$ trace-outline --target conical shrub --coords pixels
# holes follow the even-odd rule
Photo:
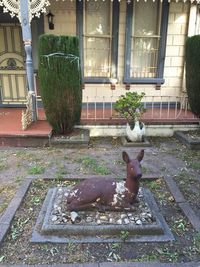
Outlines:
[[[44,34],[44,35],[40,36],[39,43],[39,76],[41,95],[47,119],[52,126],[55,132],[60,134],[67,133],[73,130],[74,125],[80,122],[82,98],[80,59],[79,54],[79,41],[77,37],[65,36],[57,36]]]
[[[189,103],[192,111],[196,116],[200,117],[200,35],[196,35],[196,36],[189,37],[186,42],[186,54],[185,52],[186,60],[186,88],[188,96]]]

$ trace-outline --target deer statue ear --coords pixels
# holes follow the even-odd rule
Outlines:
[[[128,163],[130,162],[130,159],[128,154],[126,153],[128,152],[123,151],[122,153],[122,157],[125,162]]]
[[[144,149],[142,149],[137,156],[137,158],[139,162],[142,161],[142,160],[144,156]]]

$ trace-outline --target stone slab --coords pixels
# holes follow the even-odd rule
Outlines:
[[[125,262],[105,262],[101,263],[84,263],[60,264],[56,264],[56,267],[200,267],[200,262],[196,262],[180,263],[169,263],[149,262]],[[30,265],[22,264],[24,265],[16,264],[12,265],[9,265],[10,266],[13,267],[31,267],[34,265]],[[48,264],[43,265],[39,264],[37,264],[33,266],[36,267],[55,267],[55,264],[51,265],[53,264],[47,265]],[[1,265],[0,263],[0,267],[9,267],[6,265]]]
[[[145,201],[147,202],[150,209],[153,215],[156,219],[156,223],[151,225],[143,225],[143,227],[139,225],[116,225],[118,224],[94,226],[90,225],[53,225],[49,223],[49,215],[52,209],[52,207],[56,193],[55,189],[50,189],[47,195],[42,207],[32,234],[31,242],[36,243],[43,243],[47,242],[58,243],[66,243],[70,242],[77,243],[109,242],[124,242],[124,240],[120,237],[121,231],[128,231],[129,235],[125,242],[163,242],[175,240],[163,217],[160,212],[158,207],[152,195],[149,190],[145,189],[144,192]]]
[[[165,180],[171,193],[173,196],[176,202],[179,203],[186,202],[185,198],[184,197],[176,183],[173,179],[172,177],[168,176],[164,178],[166,179]]]
[[[67,135],[53,136],[50,140],[50,145],[53,146],[72,148],[88,147],[90,138],[89,130],[85,129],[79,129],[80,133],[79,133],[75,135]],[[77,129],[74,130],[77,131]]]
[[[174,134],[177,139],[184,144],[189,148],[193,150],[200,150],[200,140],[194,140],[188,137],[186,133],[188,132],[180,131],[175,131],[175,133]]]
[[[31,180],[29,179],[25,179],[22,184],[18,189],[15,195],[11,201],[7,208],[3,214],[0,218],[0,246],[8,231],[16,212],[20,206],[22,201],[24,198],[31,184]]]
[[[150,262],[104,262],[100,263],[86,263],[58,264],[54,264],[46,265],[48,264],[42,265],[43,264],[29,265],[24,264],[22,265],[18,264],[10,265],[9,266],[14,267],[56,267],[54,266],[59,267],[200,267],[200,262],[192,262],[182,263],[184,262],[178,263],[168,263]],[[9,267],[6,265],[0,264],[0,267]]]
[[[179,206],[182,210],[192,225],[196,231],[200,232],[200,217],[198,217],[192,209],[188,202],[184,203],[179,203]]]
[[[126,137],[127,136],[122,136],[121,139],[122,145],[126,147],[150,147],[151,145],[151,144],[146,137],[145,137],[143,142],[129,142]]]
[[[197,216],[190,205],[189,204],[185,199],[184,197],[173,178],[169,177],[165,177],[165,180],[171,193],[173,196],[177,204],[178,204],[182,211],[188,219],[189,221],[196,231],[200,231],[200,217]]]

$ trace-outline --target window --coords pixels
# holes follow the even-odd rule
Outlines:
[[[167,30],[168,10],[169,6],[167,1],[162,3],[159,1],[146,1],[135,1],[132,3],[127,5],[127,25],[126,40],[125,63],[125,75],[124,81],[127,83],[163,83],[163,73]]]
[[[80,39],[81,54],[82,68],[83,73],[84,81],[93,83],[96,82],[111,82],[111,78],[112,79],[117,77],[117,58],[118,36],[118,32],[119,16],[118,14],[119,10],[119,6],[118,1],[99,1],[92,0],[88,1],[77,1],[77,20],[78,22],[77,27]]]

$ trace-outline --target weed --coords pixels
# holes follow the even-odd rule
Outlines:
[[[33,196],[32,202],[35,206],[39,205],[41,200],[41,198],[37,196],[35,196],[34,198]]]
[[[175,231],[178,235],[183,235],[187,230],[187,221],[183,218],[176,220],[174,223],[173,227]]]
[[[128,231],[124,230],[126,231],[121,231],[120,234],[121,239],[125,242],[128,238],[130,233],[128,232],[130,231]]]
[[[52,255],[50,256],[54,256],[59,253],[59,249],[55,246],[51,247],[47,244],[45,244],[45,245],[41,247],[41,249],[48,253],[48,252]]]
[[[121,261],[121,259],[120,255],[119,255],[116,253],[112,251],[111,251],[108,256],[107,259],[108,261],[113,262],[113,261],[117,262]]]
[[[3,261],[5,258],[4,254],[3,256],[0,256],[0,263],[3,262]]]
[[[83,170],[83,171],[89,168],[90,169],[96,173],[99,174],[106,175],[110,173],[108,169],[105,167],[101,165],[99,165],[96,159],[90,157],[86,157],[82,159],[80,160],[82,161],[78,160],[78,162],[81,162],[82,168],[81,166],[81,170]]]
[[[200,170],[200,163],[198,162],[194,162],[196,161],[190,163],[190,167],[196,170]]]
[[[57,247],[52,247],[50,250],[51,255],[53,256],[59,253],[59,251]]]
[[[31,167],[28,171],[29,174],[41,174],[45,172],[45,168],[42,166],[35,166]]]
[[[64,164],[62,165],[61,163],[58,167],[57,173],[62,175],[67,174],[67,170]]]
[[[136,261],[141,262],[145,261],[143,262],[154,261],[158,261],[158,255],[154,253],[150,254],[144,255],[141,257],[134,260]]]
[[[12,240],[16,240],[22,232],[24,229],[24,225],[27,224],[30,219],[28,217],[26,220],[18,219],[16,223],[12,225],[11,230],[11,236]]]
[[[124,165],[124,161],[122,160],[114,160],[114,165]]]
[[[120,249],[121,248],[121,244],[119,243],[113,243],[110,245],[111,249]]]
[[[195,246],[197,251],[200,252],[200,232],[199,232],[195,234],[193,243],[194,243]]]
[[[5,163],[1,162],[0,163],[0,171],[2,171],[6,169],[7,167],[7,165]]]
[[[166,260],[170,262],[177,262],[178,258],[178,253],[176,252],[172,252],[167,248],[162,249],[158,248],[156,249],[160,255],[160,260],[162,260],[166,261]]]
[[[148,172],[149,171],[147,167],[143,166],[142,167],[142,173],[144,174]]]
[[[22,182],[23,178],[24,177],[18,176],[17,176],[15,180],[16,182],[20,184]]]
[[[146,186],[150,189],[152,190],[156,190],[160,189],[162,181],[160,180],[162,179],[158,179],[154,181],[145,181]]]

